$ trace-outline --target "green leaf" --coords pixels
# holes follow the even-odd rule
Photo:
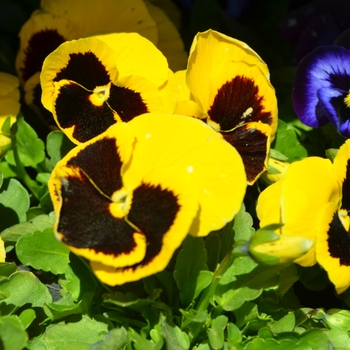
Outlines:
[[[224,329],[225,329],[228,322],[228,318],[224,315],[220,315],[212,321],[211,328],[207,330],[207,333],[210,345],[213,349],[222,349],[224,345]]]
[[[62,131],[54,130],[56,131],[53,131],[48,135],[46,144],[47,146],[47,151],[51,159],[51,162],[54,167],[60,159],[61,160],[74,146],[75,146]]]
[[[187,311],[182,310],[180,309],[181,314],[187,319],[194,323],[202,323],[206,322],[208,318],[208,314],[206,310],[198,313],[195,309],[190,309]]]
[[[117,292],[113,293],[108,293],[104,294],[104,300],[103,304],[107,307],[113,308],[113,306],[117,306],[125,308],[129,308],[133,310],[141,312],[144,308],[154,303],[154,300],[148,299],[142,299],[138,298],[135,294],[131,293],[128,293]]]
[[[207,270],[207,266],[206,264],[207,258],[207,254],[205,249],[204,240],[199,237],[193,237],[188,235],[182,244],[182,248],[177,257],[174,272],[174,277],[180,290],[184,284],[189,278],[197,273],[202,270]]]
[[[330,342],[327,336],[323,330],[319,329],[312,329],[303,333],[300,338],[300,343],[304,345],[304,344],[309,346],[312,350],[329,350],[330,346]]]
[[[227,224],[220,232],[219,230],[220,239],[221,243],[220,244],[220,248],[218,258],[218,262],[221,262],[225,257],[228,253],[232,251],[234,243],[234,236],[235,232],[233,230],[234,220],[233,220]]]
[[[5,160],[1,160],[0,163],[0,171],[2,174],[4,179],[7,178],[15,177],[19,177],[18,173],[16,172],[18,171],[16,167],[15,166],[10,164],[6,161]]]
[[[10,350],[19,350],[23,349],[26,345],[28,341],[28,336],[24,329],[20,320],[15,316],[2,316],[0,319],[0,337],[1,349]]]
[[[242,241],[249,241],[255,231],[253,227],[253,220],[251,216],[248,212],[245,211],[245,207],[243,203],[242,206],[240,210],[235,217],[233,225],[234,235],[235,242]]]
[[[214,296],[217,303],[226,311],[232,311],[237,309],[243,305],[245,301],[253,300],[257,298],[262,293],[262,289],[252,289],[248,287],[242,287],[237,289],[230,289],[221,295],[216,295]]]
[[[289,162],[291,162],[305,158],[308,154],[306,148],[299,142],[295,128],[291,125],[287,123],[280,119],[279,121],[275,140],[273,146],[273,148],[288,157]]]
[[[0,194],[0,215],[1,219],[0,224],[0,232],[6,228],[16,224],[21,223],[26,221],[26,212],[28,211],[30,202],[29,201],[29,196],[27,190],[22,186],[20,182],[15,179],[11,179],[9,180],[5,180],[1,189]]]
[[[18,258],[24,265],[33,267],[38,270],[49,271],[55,274],[63,274],[68,266],[69,260],[69,249],[57,241],[51,228],[42,231],[38,231],[21,237],[18,241],[16,247],[16,251]]]
[[[89,350],[115,350],[122,349],[125,345],[129,343],[129,338],[127,330],[123,327],[115,329],[113,329],[106,334],[103,340],[100,341],[90,347]]]
[[[91,291],[90,293],[86,293],[78,303],[74,303],[74,302],[70,294],[66,294],[58,301],[54,303],[49,303],[44,305],[44,309],[45,313],[52,321],[56,321],[67,317],[71,315],[82,314],[87,314],[91,307],[91,303],[94,295]]]
[[[189,278],[184,284],[180,292],[180,299],[182,304],[186,306],[190,304],[192,300],[196,299],[199,295],[212,281],[213,277],[213,273],[209,271],[204,270],[199,272],[195,275]]]
[[[1,310],[3,314],[9,314],[14,310],[23,306],[28,303],[33,307],[42,307],[46,303],[51,303],[52,299],[51,295],[45,285],[41,283],[39,279],[31,272],[19,271],[13,274],[6,280],[0,282],[0,292],[3,293],[8,292],[10,296],[2,301]]]
[[[237,309],[242,306],[245,301],[250,301],[256,299],[262,292],[263,288],[277,286],[280,281],[279,271],[286,267],[282,265],[269,267],[258,265],[248,257],[244,256],[235,259],[232,265],[225,273],[222,277],[220,282],[215,292],[214,297],[215,301],[227,311],[232,311]]]
[[[333,329],[326,333],[332,344],[335,350],[348,350],[349,348],[348,344],[350,344],[350,338],[349,333],[344,330],[340,329]]]
[[[242,337],[240,329],[234,324],[232,323],[228,323],[227,328],[227,338],[229,347],[234,349],[234,346],[241,343],[242,341]]]
[[[303,350],[310,350],[314,348],[310,348],[307,344],[301,344],[296,340],[288,339],[284,339],[280,341],[271,338],[265,339],[260,338],[256,338],[249,342],[245,349],[248,350],[282,350],[280,349],[287,350],[296,350],[294,349]]]
[[[11,135],[11,118],[12,117],[8,116],[3,123],[1,129],[1,133],[5,134],[6,135]]]
[[[108,331],[107,323],[99,322],[83,314],[82,319],[76,322],[55,324],[46,328],[45,332],[35,341],[41,345],[43,349],[65,350],[69,349],[80,350],[87,350],[94,344],[102,340]],[[34,343],[28,348],[33,349],[38,349]]]
[[[180,328],[172,324],[169,324],[164,316],[161,316],[160,321],[163,336],[165,340],[167,350],[182,350],[189,349],[190,347],[190,341],[187,334],[184,332],[182,332]]]
[[[278,151],[272,148],[270,150],[270,157],[274,158],[281,161],[285,161],[289,158],[285,156],[285,155]]]
[[[59,282],[62,287],[61,294],[67,293],[71,294],[74,301],[80,300],[83,295],[88,292],[92,292],[96,293],[98,288],[102,288],[102,285],[98,282],[96,278],[93,274],[91,270],[80,258],[73,254],[69,255],[70,262],[67,266],[65,273],[65,279],[60,279]]]
[[[209,345],[208,343],[201,343],[200,345],[193,347],[193,350],[212,350]]]
[[[23,223],[12,226],[4,230],[1,234],[2,239],[6,242],[17,242],[20,237],[27,234],[34,233],[37,231],[43,231],[48,228],[52,228],[54,224],[55,220],[54,215],[49,215],[43,214],[37,216],[31,220]]]
[[[36,318],[36,314],[34,310],[32,309],[27,309],[22,312],[21,313],[18,317],[23,327],[23,329],[27,329],[34,320]]]
[[[325,317],[326,319],[326,323],[330,329],[335,328],[341,328],[349,332],[350,328],[350,311],[346,310],[338,309],[334,308],[329,310],[328,310]]]
[[[37,165],[42,162],[45,158],[45,146],[43,141],[38,138],[37,134],[31,126],[21,117],[17,119],[17,123],[16,144],[21,162],[24,166],[36,168]],[[14,158],[13,151],[9,151],[6,156],[6,160],[12,165],[16,165]]]
[[[12,274],[17,270],[17,268],[16,264],[12,263],[1,262],[0,265],[0,276],[3,277],[8,277]]]
[[[160,340],[156,343],[146,339],[132,329],[130,329],[128,335],[129,333],[129,339],[133,341],[135,349],[138,350],[159,350],[163,349],[164,342],[163,338],[159,339]]]
[[[242,306],[234,311],[234,312],[236,319],[236,326],[238,327],[242,327],[247,324],[250,320],[258,319],[259,315],[258,311],[258,307],[256,303],[251,303],[253,302],[246,301]]]
[[[293,312],[289,312],[289,313],[273,324],[271,327],[272,332],[277,333],[285,332],[289,332],[293,331],[294,328],[296,323],[295,317]]]
[[[50,178],[51,174],[52,173],[42,172],[40,173],[38,173],[36,177],[36,181],[43,184],[47,184]]]

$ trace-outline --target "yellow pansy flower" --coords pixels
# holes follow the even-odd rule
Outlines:
[[[205,236],[211,231],[221,229],[239,210],[245,193],[246,179],[242,161],[238,153],[213,130],[200,121],[186,116],[149,113],[136,117],[128,123],[120,122],[113,125],[100,135],[74,148],[56,165],[49,182],[49,188],[57,219],[55,229],[57,237],[75,253],[89,259],[93,270],[99,279],[111,286],[137,280],[162,270],[166,267],[173,253],[179,246],[188,233],[197,236]]]

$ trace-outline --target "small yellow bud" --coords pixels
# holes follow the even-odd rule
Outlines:
[[[290,163],[276,159],[277,158],[270,157],[268,161],[268,167],[267,171],[262,174],[262,179],[267,183],[270,185],[284,178],[287,170],[290,164]]]

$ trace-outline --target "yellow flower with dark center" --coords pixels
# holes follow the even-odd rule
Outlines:
[[[254,183],[258,176],[267,169],[267,161],[270,145],[274,137],[277,125],[277,102],[274,89],[270,83],[268,69],[266,65],[254,51],[244,43],[212,30],[197,34],[191,48],[185,80],[179,72],[178,80],[180,83],[186,81],[187,89],[189,89],[189,100],[181,98],[176,111],[202,119],[215,130],[223,135],[224,139],[237,149],[242,157],[245,167],[249,184]],[[186,86],[180,85],[180,90],[186,90]]]
[[[289,236],[302,237],[315,241],[315,245],[303,256],[294,261],[303,266],[312,266],[318,262],[326,270],[331,281],[339,294],[343,292],[350,287],[350,220],[349,216],[350,206],[350,143],[348,139],[339,150],[333,164],[327,159],[312,157],[291,164],[287,170],[284,179],[268,187],[259,197],[257,211],[261,227],[276,223],[283,223],[278,233]]]
[[[137,280],[162,270],[166,267],[173,253],[188,233],[197,236],[206,236],[210,231],[222,228],[239,210],[245,193],[246,181],[243,164],[238,153],[207,125],[195,119],[176,115],[150,114],[140,115],[127,123],[120,122],[112,126],[105,132],[91,140],[76,147],[56,165],[49,182],[49,188],[57,218],[56,236],[75,253],[89,259],[93,270],[99,279],[111,286]]]
[[[46,58],[43,65],[41,77],[42,95],[42,103],[53,115],[57,124],[73,142],[78,143],[84,142],[100,134],[117,121],[129,121],[136,116],[148,112],[172,113],[175,107],[177,95],[175,80],[173,73],[169,70],[166,58],[162,54],[151,42],[135,33],[118,33],[70,41],[63,44]]]
[[[186,64],[187,56],[179,32],[162,10],[141,0],[105,0],[97,2],[92,0],[77,1],[57,0],[41,0],[41,9],[35,11],[19,32],[20,46],[16,60],[16,66],[17,72],[26,93],[25,98],[26,103],[31,106],[47,125],[54,125],[52,116],[41,104],[41,91],[39,76],[44,59],[61,44],[66,41],[90,36],[120,32],[136,32],[150,40],[161,49],[168,58],[171,69],[183,69]]]

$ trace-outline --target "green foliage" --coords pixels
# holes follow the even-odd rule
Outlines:
[[[16,253],[18,258],[24,265],[33,267],[34,269],[52,272],[54,274],[63,274],[66,270],[69,260],[69,250],[55,239],[52,228],[48,228],[43,231],[38,231],[24,235],[18,241],[16,245]]]

